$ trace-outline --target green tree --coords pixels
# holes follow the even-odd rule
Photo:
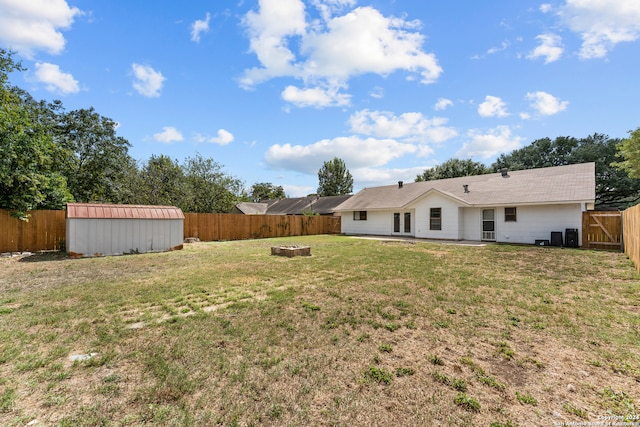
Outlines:
[[[470,159],[461,160],[461,159],[452,158],[439,165],[429,169],[427,169],[421,174],[416,177],[415,181],[417,182],[434,180],[469,176],[486,174],[492,171],[483,164],[479,162],[475,162]]]
[[[165,155],[154,156],[153,154],[140,171],[140,192],[138,195],[140,203],[154,205],[166,205],[177,206],[184,210],[189,205],[187,193],[187,189],[185,177],[183,171],[178,162]]]
[[[491,167],[494,171],[498,171],[502,168],[507,168],[511,170],[518,170],[549,167],[578,163],[572,160],[575,151],[580,147],[581,141],[573,137],[559,137],[554,140],[547,138],[538,139],[534,141],[529,145],[506,154],[501,154],[496,160]]]
[[[590,162],[596,162],[596,208],[610,207],[625,208],[634,204],[640,199],[640,179],[631,178],[623,171],[611,165],[616,159],[617,148],[620,143],[620,139],[613,139],[605,135],[596,133],[585,138],[559,137],[552,141],[548,138],[537,140],[527,146],[507,154],[502,154],[491,167],[495,171],[505,168],[512,170],[517,170],[574,164]]]
[[[263,200],[270,200],[283,199],[287,197],[282,186],[276,186],[271,183],[266,183],[256,183],[252,185],[251,190],[249,197],[254,202],[259,202]]]
[[[47,128],[37,120],[38,113],[32,104],[25,102],[22,96],[24,92],[8,84],[8,73],[25,70],[20,63],[13,60],[12,53],[0,48],[0,208],[9,209],[13,216],[25,220],[29,219],[27,211],[37,209],[61,209],[72,197],[67,187],[66,179],[60,172],[59,160],[64,157],[63,149],[57,146]]]
[[[125,189],[128,184],[125,166],[130,164],[132,160],[127,152],[131,144],[124,138],[116,135],[117,124],[111,119],[100,115],[92,108],[59,113],[56,126],[51,128],[59,145],[68,153],[64,167],[64,172],[67,178],[69,188],[76,200],[82,202],[102,202],[123,203],[127,198]]]
[[[119,181],[117,186],[118,196],[117,201],[113,203],[136,204],[141,204],[145,203],[142,196],[145,190],[145,185],[141,169],[139,166],[137,161],[131,157],[127,157],[124,162],[120,164],[120,168],[122,176],[122,181]]]
[[[336,157],[330,161],[325,161],[318,173],[319,185],[317,192],[318,196],[334,196],[350,194],[353,190],[353,178],[342,159]]]
[[[199,154],[195,156],[187,158],[182,166],[185,179],[187,204],[183,209],[189,212],[218,213],[229,213],[242,196],[244,184],[238,179],[225,173],[222,166],[210,158],[205,158]]]
[[[640,178],[640,127],[633,131],[629,131],[629,137],[622,140],[616,147],[618,151],[616,156],[623,159],[622,161],[612,162],[612,166],[613,166],[628,173],[629,178]]]

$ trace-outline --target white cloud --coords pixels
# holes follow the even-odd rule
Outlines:
[[[508,41],[503,41],[499,47],[494,47],[490,48],[487,52],[487,54],[491,55],[505,50],[510,46],[510,42]]]
[[[32,58],[35,50],[41,50],[53,54],[58,54],[63,51],[65,44],[65,39],[60,30],[65,30],[70,28],[76,16],[83,14],[78,8],[69,6],[65,0],[0,0],[0,41],[28,58]]]
[[[212,143],[220,145],[226,145],[234,141],[235,138],[233,134],[228,131],[224,129],[219,129],[216,136],[214,137],[209,136],[200,134],[199,133],[194,136],[194,141],[198,143]],[[251,146],[255,145],[255,140],[251,145]]]
[[[175,142],[183,141],[183,135],[174,127],[166,126],[168,127],[163,127],[163,131],[159,133],[153,135],[154,140],[163,143],[169,144]]]
[[[560,59],[564,51],[563,47],[561,45],[561,37],[555,34],[545,34],[539,35],[535,38],[542,43],[527,55],[527,59],[536,59],[541,57],[545,57],[545,63],[550,63]]]
[[[240,85],[247,89],[275,77],[291,77],[300,79],[307,83],[327,89],[344,88],[351,77],[363,74],[372,73],[385,76],[399,70],[420,74],[422,83],[434,83],[442,72],[434,54],[424,52],[422,46],[425,36],[415,31],[420,22],[383,16],[379,11],[371,7],[359,7],[342,16],[333,16],[337,11],[356,5],[354,0],[316,0],[311,3],[320,9],[323,20],[307,23],[304,3],[300,0],[260,0],[259,12],[251,11],[245,16],[244,23],[248,30],[251,51],[256,54],[261,66],[246,70],[240,79]]]
[[[478,106],[478,112],[481,117],[505,117],[510,114],[506,111],[506,104],[501,98],[493,96],[486,96],[485,101]]]
[[[267,164],[274,168],[291,170],[315,175],[324,162],[335,157],[341,158],[349,169],[381,166],[399,157],[417,152],[418,148],[412,144],[401,143],[392,139],[380,139],[370,138],[364,139],[354,136],[323,140],[307,146],[300,145],[280,144],[273,145],[266,151],[265,158]]]
[[[443,118],[437,118],[429,119],[420,113],[416,112],[409,112],[396,116],[392,112],[378,111],[370,111],[366,109],[353,113],[350,118],[349,123],[352,131],[359,134],[383,138],[403,139],[407,141],[418,141],[428,143],[441,143],[458,135],[455,129],[445,126],[447,119]]]
[[[445,109],[453,105],[453,101],[450,100],[445,98],[439,98],[436,103],[434,107],[436,111],[444,110]]]
[[[417,175],[421,175],[428,166],[417,166],[419,167],[405,168],[359,168],[350,170],[354,178],[354,188],[357,184],[358,188],[379,186],[388,185],[393,185],[400,181],[404,181],[405,183],[414,182]]]
[[[384,90],[382,87],[378,86],[376,86],[370,91],[369,95],[373,98],[378,99],[382,99],[384,96]]]
[[[191,40],[195,42],[199,42],[201,33],[209,31],[209,27],[210,19],[211,18],[210,13],[207,12],[204,20],[197,20],[192,24],[191,31]]]
[[[311,107],[322,108],[332,106],[346,106],[350,105],[350,95],[338,92],[340,88],[336,87],[327,89],[323,89],[319,87],[300,89],[291,85],[286,87],[281,96],[286,101],[300,107]]]
[[[539,9],[542,13],[546,13],[550,12],[553,8],[551,4],[545,3],[543,4],[541,4]]]
[[[531,107],[535,109],[540,115],[553,115],[565,110],[570,102],[566,101],[563,101],[544,91],[539,91],[531,93],[527,93],[526,98],[527,100],[531,101]]]
[[[274,77],[283,76],[295,76],[300,75],[293,64],[295,56],[288,46],[288,37],[304,35],[306,27],[304,4],[299,0],[259,0],[260,8],[258,13],[252,11],[248,12],[243,21],[248,30],[250,41],[250,50],[255,53],[263,67],[246,70],[240,81],[241,86],[248,88]]]
[[[64,95],[78,93],[80,89],[78,81],[73,78],[72,74],[63,72],[60,70],[59,66],[54,64],[37,62],[35,65],[35,74],[37,81],[46,84],[46,90],[53,92],[58,92]]]
[[[160,72],[153,69],[152,67],[133,63],[132,68],[135,79],[133,83],[134,89],[140,94],[147,97],[158,97],[166,79]]]
[[[303,41],[302,53],[308,54],[309,58],[304,65],[305,75],[332,79],[345,80],[356,75],[368,73],[387,75],[398,70],[403,70],[420,73],[422,83],[432,83],[437,80],[442,71],[434,55],[426,53],[420,49],[425,37],[420,33],[405,31],[414,28],[415,23],[396,18],[388,18],[372,7],[360,7],[343,16],[334,18],[327,23],[327,31],[323,32],[315,31],[308,34]]]
[[[285,192],[288,197],[304,197],[317,191],[317,188],[309,186],[304,186],[284,184],[282,186]]]
[[[475,54],[471,56],[471,59],[476,60],[484,59],[488,55],[492,55],[502,51],[504,51],[510,47],[511,43],[509,40],[504,40],[499,46],[495,46],[490,48],[483,54]],[[508,25],[504,23],[500,24],[510,29]]]
[[[348,7],[353,7],[357,4],[357,0],[312,0],[311,2],[319,11],[321,15],[325,21],[330,19],[332,15],[341,11]]]
[[[565,5],[560,8],[559,15],[570,30],[580,34],[583,43],[579,53],[581,58],[586,59],[605,57],[610,49],[620,42],[632,42],[640,39],[640,2],[636,0],[567,0]]]
[[[209,142],[221,145],[226,145],[232,142],[233,142],[234,138],[233,134],[224,129],[219,129],[216,137],[209,138],[208,141]]]
[[[507,126],[499,126],[484,133],[478,130],[470,130],[467,135],[470,141],[463,144],[462,148],[456,153],[456,157],[463,158],[477,158],[488,159],[502,153],[511,151],[521,147],[524,138],[513,135],[511,129]]]

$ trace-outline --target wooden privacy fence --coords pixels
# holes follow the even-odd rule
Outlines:
[[[624,236],[624,251],[633,262],[640,273],[640,205],[637,205],[622,212]]]
[[[197,237],[203,241],[233,240],[323,234],[339,234],[341,230],[340,217],[326,216],[259,215],[185,213],[184,230],[184,237]],[[64,210],[45,210],[28,212],[31,216],[28,222],[19,220],[10,216],[8,211],[0,209],[0,252],[12,252],[52,250],[65,249],[66,220]]]
[[[589,249],[597,249],[622,250],[622,217],[620,211],[589,211],[583,212],[582,235],[582,247]]]
[[[340,217],[328,216],[273,215],[249,215],[194,213],[185,213],[184,232],[185,237],[197,237],[203,241],[235,240],[322,234],[339,234],[341,230]]]
[[[65,235],[66,229],[65,210],[48,210],[32,211],[28,213],[30,216],[29,221],[23,221],[10,216],[9,211],[4,210],[0,210],[0,252],[15,252],[49,250],[59,250],[64,248]]]

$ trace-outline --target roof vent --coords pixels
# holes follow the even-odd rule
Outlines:
[[[398,181],[398,188],[403,188],[403,181]]]
[[[467,184],[463,184],[464,192],[465,193],[469,193],[469,187],[468,189],[469,185]]]
[[[509,177],[508,172],[508,168],[502,168],[500,171],[503,178],[507,178]]]

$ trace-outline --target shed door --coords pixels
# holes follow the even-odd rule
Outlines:
[[[495,226],[495,209],[484,209],[482,212],[482,240],[492,241],[496,241]]]

